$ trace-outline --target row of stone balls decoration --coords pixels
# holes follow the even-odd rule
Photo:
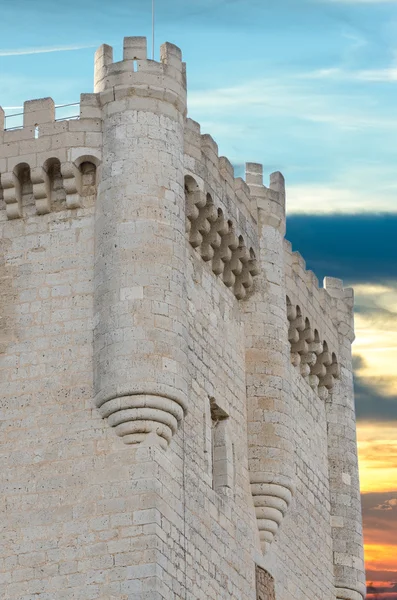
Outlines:
[[[301,375],[307,380],[312,389],[316,391],[321,398],[326,399],[333,388],[336,380],[340,378],[340,368],[335,353],[329,352],[328,346],[326,341],[321,341],[317,330],[311,327],[309,319],[303,317],[300,307],[292,305],[289,298],[287,296],[287,310],[289,325],[288,336],[291,348],[291,363],[299,370]]]
[[[222,210],[214,205],[211,195],[200,190],[192,177],[185,177],[186,212],[186,228],[190,243],[199,253],[205,262],[211,262],[212,271],[219,276],[227,287],[232,288],[237,299],[244,299],[253,286],[253,277],[259,274],[259,266],[253,250],[246,247],[243,237],[236,234],[233,223],[225,218]]]

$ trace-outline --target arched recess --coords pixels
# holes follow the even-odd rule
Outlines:
[[[186,175],[184,180],[185,190],[185,195],[189,195],[188,194],[199,190],[200,189],[198,184],[196,180],[190,175]]]
[[[186,175],[184,180],[185,192],[186,221],[186,232],[190,234],[192,227],[192,223],[198,219],[200,208],[205,205],[205,201],[204,197],[199,203],[199,186],[195,179],[191,175]],[[193,247],[197,247],[201,240],[197,240],[197,244],[191,235],[189,240]]]
[[[256,596],[257,600],[276,600],[275,591],[275,585],[273,577],[265,570],[260,567],[256,564]]]
[[[91,155],[84,155],[75,160],[74,164],[78,168],[80,175],[80,194],[83,206],[90,206],[94,205],[97,193],[98,178],[99,168],[101,163],[98,157]]]
[[[33,187],[31,177],[31,171],[30,166],[26,163],[19,163],[14,169],[14,173],[18,179],[21,193],[21,201],[22,213],[34,206],[35,206],[35,200],[33,194]]]

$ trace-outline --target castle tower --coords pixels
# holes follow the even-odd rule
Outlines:
[[[96,53],[95,72],[95,90],[98,94],[103,116],[103,166],[96,207],[95,252],[95,305],[94,360],[95,402],[102,415],[126,444],[149,443],[166,447],[177,430],[187,408],[187,348],[185,295],[185,213],[183,161],[184,123],[186,115],[186,80],[180,50],[171,44],[162,45],[160,64],[147,59],[146,38],[124,38],[124,53],[122,62],[112,63],[112,48],[103,45]]]
[[[333,393],[327,401],[328,456],[331,498],[331,516],[335,581],[337,600],[360,600],[366,592],[363,547],[362,522],[357,451],[351,343],[354,341],[354,317],[353,313],[354,299],[353,289],[344,289],[342,280],[326,277],[324,283],[325,289],[336,300],[335,321],[337,325],[341,375]]]
[[[249,443],[249,459],[251,487],[262,547],[265,552],[273,540],[290,504],[294,488],[294,464],[295,442],[293,434],[293,406],[289,384],[288,370],[290,362],[290,351],[288,341],[288,327],[287,308],[285,300],[284,238],[286,226],[285,217],[285,183],[281,173],[273,173],[270,178],[270,188],[263,186],[263,169],[261,165],[248,163],[246,167],[246,180],[249,186],[251,195],[257,201],[260,248],[260,273],[256,280],[255,294],[244,304],[246,335],[247,400]]]

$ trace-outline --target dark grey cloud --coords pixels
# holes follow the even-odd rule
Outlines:
[[[397,396],[388,396],[381,393],[381,386],[376,387],[376,383],[382,383],[374,378],[371,379],[371,383],[369,383],[357,374],[357,371],[365,365],[362,357],[356,356],[353,361],[353,365],[355,372],[354,380],[356,409],[357,419],[363,421],[379,422],[392,421],[397,421]]]
[[[367,569],[366,572],[368,582],[372,582],[373,586],[375,586],[378,584],[375,582],[381,582],[390,581],[392,586],[397,580],[397,571],[384,570],[380,569],[379,570]]]
[[[391,587],[367,585],[367,593],[372,595],[367,597],[368,599],[373,598],[377,600],[397,600],[397,594],[391,593],[397,590],[389,588]]]
[[[312,215],[308,214],[290,215],[287,220],[287,238],[291,241],[293,248],[301,253],[307,262],[307,268],[313,270],[321,281],[326,276],[331,276],[343,279],[350,284],[361,283],[377,283],[397,280],[397,213],[383,214],[346,214]],[[376,198],[373,203],[376,207]]]

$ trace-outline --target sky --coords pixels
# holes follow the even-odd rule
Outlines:
[[[156,59],[160,43],[167,40],[181,46],[188,65],[189,115],[218,141],[220,154],[227,155],[235,167],[236,175],[243,175],[245,162],[262,162],[265,172],[282,171],[286,178],[288,207],[287,236],[321,280],[325,275],[343,278],[346,285],[353,285],[356,293],[356,340],[354,346],[356,400],[368,587],[368,599],[397,600],[397,154],[397,0],[156,0]],[[114,44],[116,61],[121,58],[122,38],[126,35],[151,35],[151,0],[79,1],[56,3],[51,0],[0,0],[2,31],[0,46],[0,103],[8,114],[17,113],[25,100],[51,95],[57,104],[78,103],[80,93],[92,91],[93,51],[102,43]],[[58,110],[58,118],[74,112],[75,106]],[[9,127],[18,124],[18,117],[6,119]]]

